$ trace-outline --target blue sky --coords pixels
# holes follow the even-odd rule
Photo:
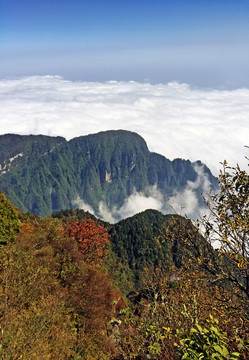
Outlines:
[[[36,75],[59,75],[71,80],[92,81],[122,80],[126,81],[133,80],[141,82],[164,83],[171,81],[185,82],[193,86],[204,87],[229,88],[249,87],[249,0],[132,0],[11,0],[0,0],[0,78]]]

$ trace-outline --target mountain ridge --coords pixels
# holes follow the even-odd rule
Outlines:
[[[96,214],[101,217],[100,205],[102,204],[111,213],[113,208],[120,209],[127,199],[135,192],[149,198],[153,187],[159,191],[164,201],[172,196],[174,192],[183,190],[189,182],[193,183],[199,178],[194,166],[201,167],[212,188],[217,187],[217,182],[207,167],[200,162],[192,163],[188,160],[176,159],[172,161],[161,155],[150,151],[144,139],[136,133],[124,130],[110,130],[103,132],[77,137],[68,141],[62,137],[53,137],[41,135],[24,135],[8,134],[0,136],[0,171],[0,188],[12,202],[23,210],[32,212],[38,215],[45,216],[61,209],[87,206]],[[197,198],[201,204],[200,190]],[[122,215],[117,215],[119,221]]]

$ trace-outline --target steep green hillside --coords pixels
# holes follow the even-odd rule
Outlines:
[[[108,205],[121,205],[125,197],[131,194],[134,188],[140,191],[148,185],[148,180],[146,174],[150,154],[144,140],[138,135],[132,132],[120,131],[109,131],[74,139],[69,142],[70,147],[73,154],[74,165],[78,164],[79,170],[77,173],[78,195],[97,210],[99,202],[103,201]]]
[[[133,289],[138,289],[143,287],[147,277],[153,273],[157,268],[166,269],[171,267],[182,268],[186,266],[186,260],[189,265],[192,258],[196,258],[203,254],[208,258],[210,254],[213,254],[213,250],[209,244],[198,234],[190,221],[178,215],[164,215],[160,212],[155,210],[147,210],[132,217],[123,220],[113,225],[109,231],[110,236],[111,248],[125,268],[130,270],[133,275]],[[186,247],[186,239],[191,239],[191,246]]]
[[[188,181],[194,181],[198,178],[194,166],[202,166],[205,174],[213,187],[217,185],[216,180],[207,168],[200,163],[193,164],[189,161],[179,159],[171,161],[160,155],[149,152],[146,143],[138,134],[126,131],[121,130],[103,132],[73,139],[68,142],[64,139],[59,137],[7,135],[0,136],[1,159],[0,188],[13,203],[25,211],[29,211],[38,215],[44,216],[61,209],[70,208],[76,208],[82,205],[82,201],[93,209],[96,215],[100,216],[101,212],[99,206],[101,202],[111,210],[115,207],[117,210],[135,190],[138,192],[145,191],[151,186],[156,186],[161,191],[164,201],[176,191],[180,191],[187,185]],[[201,199],[199,190],[199,201]]]
[[[46,155],[50,152],[56,147],[67,141],[61,137],[52,137],[41,135],[34,135],[24,136],[12,134],[0,135],[0,173],[6,173],[12,167],[14,167],[29,161],[30,162],[37,160]]]

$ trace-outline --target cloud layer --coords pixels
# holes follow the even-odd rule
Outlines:
[[[175,191],[173,195],[167,200],[165,209],[167,214],[167,205],[173,209],[177,214],[186,215],[191,218],[194,219],[200,218],[202,216],[207,212],[207,208],[203,204],[199,204],[197,193],[198,191],[206,199],[211,188],[211,185],[207,176],[204,171],[203,166],[199,166],[195,165],[194,169],[197,175],[196,181],[188,181],[183,191]]]
[[[201,194],[206,198],[210,188],[210,183],[208,178],[204,171],[203,166],[199,166],[195,165],[194,170],[196,171],[197,177],[195,181],[188,181],[184,189],[180,191],[175,191],[171,197],[167,198],[158,190],[156,185],[150,186],[143,191],[139,192],[134,189],[133,193],[128,197],[124,201],[120,208],[115,207],[109,208],[102,200],[99,205],[97,214],[90,205],[78,197],[73,203],[79,208],[89,212],[102,219],[111,223],[114,223],[118,221],[132,216],[147,209],[154,209],[160,211],[165,214],[176,213],[194,219],[201,218],[204,214],[208,213],[208,209],[203,205],[205,204],[199,202],[197,193]]]
[[[17,79],[0,79],[0,134],[6,133],[60,135],[69,139],[74,137],[111,129],[124,129],[134,131],[144,137],[150,150],[164,155],[170,159],[180,157],[194,161],[200,159],[216,174],[220,166],[219,162],[225,159],[232,164],[239,162],[244,168],[248,162],[243,157],[249,153],[243,146],[249,144],[249,89],[226,90],[202,89],[192,88],[186,84],[173,83],[152,85],[148,83],[126,82],[111,81],[102,83],[98,82],[74,82],[65,80],[58,76],[35,76]]]

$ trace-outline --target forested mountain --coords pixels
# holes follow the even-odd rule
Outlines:
[[[67,209],[54,213],[52,216],[61,220],[65,223],[72,221],[80,221],[86,218],[95,219],[108,230],[110,247],[107,261],[109,272],[120,289],[126,294],[131,291],[136,291],[144,287],[144,283],[149,274],[154,273],[156,269],[163,268],[166,272],[171,267],[179,269],[185,266],[185,261],[190,262],[192,258],[196,258],[204,252],[208,262],[215,254],[213,249],[196,231],[190,220],[178,215],[164,215],[159,211],[150,209],[137,214],[131,217],[122,220],[115,224],[104,222],[96,218],[91,214],[82,210]],[[186,248],[186,239],[191,238],[192,243],[190,247]]]
[[[230,253],[214,250],[207,240],[201,236],[190,220],[177,215],[164,215],[154,210],[148,210],[112,225],[98,220],[92,215],[82,210],[67,209],[45,218],[40,218],[30,213],[23,213],[14,207],[0,191],[0,318],[1,322],[0,345],[0,359],[22,359],[81,360],[85,359],[125,360],[134,359],[183,360],[195,354],[197,359],[248,359],[249,352],[248,335],[248,297],[244,296],[238,283],[240,270],[229,262],[233,276],[228,287],[223,277],[229,275],[222,259]],[[216,276],[212,273],[215,268]]]
[[[159,190],[164,202],[177,191],[182,191],[190,181],[194,183],[198,177],[196,167],[201,168],[211,187],[216,188],[217,182],[207,167],[200,162],[192,163],[188,160],[176,159],[171,161],[161,155],[149,151],[145,141],[138,134],[121,130],[117,131],[108,131],[86,136],[82,136],[68,141],[61,137],[37,136],[24,136],[9,134],[0,136],[0,188],[13,203],[24,211],[29,211],[40,216],[44,216],[65,208],[87,207],[99,216],[103,216],[100,209],[100,204],[104,205],[111,213],[114,208],[117,210],[123,205],[125,200],[135,192],[151,193],[151,188]],[[195,189],[201,204],[201,186],[197,184]],[[116,220],[122,218],[122,214],[117,212]]]

